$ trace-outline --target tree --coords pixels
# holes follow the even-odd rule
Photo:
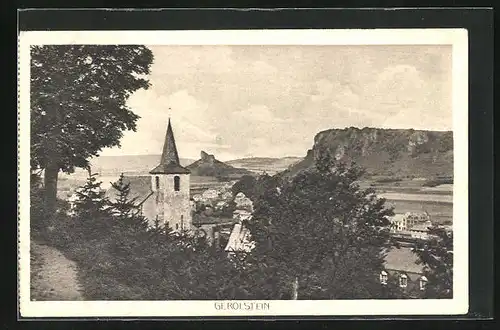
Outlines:
[[[245,273],[239,271],[237,264],[231,263],[224,251],[209,245],[205,239],[187,232],[174,233],[168,228],[162,228],[158,223],[149,229],[150,237],[146,240],[133,236],[129,240],[136,239],[140,247],[122,259],[126,265],[121,272],[126,274],[122,281],[134,287],[140,287],[142,291],[148,294],[141,299],[163,300],[188,299],[192,300],[217,299],[245,299],[249,294],[240,286],[241,278]],[[116,258],[122,258],[119,254]]]
[[[437,226],[429,227],[429,233],[430,239],[426,241],[417,243],[414,250],[419,258],[419,262],[424,265],[424,274],[428,280],[425,292],[425,297],[434,299],[453,298],[453,232],[449,231],[442,227]]]
[[[73,216],[75,219],[75,227],[73,231],[75,235],[82,235],[85,240],[96,239],[101,237],[105,237],[109,234],[111,225],[111,215],[109,211],[109,200],[105,197],[105,192],[101,187],[102,182],[97,181],[97,173],[92,174],[90,168],[88,168],[88,173],[89,175],[84,185],[75,191],[77,198],[74,202],[73,209]]]
[[[147,89],[150,83],[143,77],[148,74],[153,60],[152,52],[144,46],[114,45],[46,45],[31,47],[31,168],[44,170],[44,200],[49,214],[54,213],[57,188],[58,171],[72,173],[76,167],[84,167],[88,165],[88,159],[98,154],[102,148],[118,146],[124,130],[135,130],[138,117],[126,106],[126,101],[133,92],[141,88]]]
[[[149,227],[147,219],[142,214],[136,203],[137,198],[130,198],[130,183],[125,181],[124,175],[122,173],[118,180],[112,184],[112,188],[117,191],[117,196],[115,201],[110,201],[109,204],[111,212],[118,227],[122,228],[127,231],[130,231],[135,234],[145,234]]]
[[[259,199],[263,195],[265,191],[278,186],[280,179],[278,176],[271,176],[267,174],[263,174],[257,177],[246,175],[242,176],[241,179],[234,184],[231,189],[234,197],[237,193],[242,192],[247,197],[253,200]]]
[[[372,189],[362,190],[356,182],[364,172],[354,165],[348,167],[343,164],[334,164],[327,153],[323,153],[312,170],[300,172],[288,182],[283,182],[277,187],[271,187],[255,202],[256,208],[253,219],[247,225],[257,246],[252,252],[253,264],[259,266],[264,274],[265,281],[258,290],[266,287],[265,291],[275,296],[267,299],[281,299],[282,297],[304,299],[338,299],[373,298],[380,295],[381,288],[378,275],[383,267],[384,252],[390,243],[387,217],[393,214],[392,210],[384,207],[385,200],[377,198]]]
[[[231,190],[234,196],[240,192],[242,192],[246,196],[250,198],[252,198],[255,185],[256,185],[256,181],[257,181],[255,177],[250,175],[243,175],[231,188]]]
[[[37,174],[32,173],[30,177],[30,219],[31,229],[36,232],[44,227],[48,223],[44,223],[45,213],[42,197],[41,189],[40,185],[41,179]]]
[[[233,214],[236,208],[236,204],[234,200],[232,198],[231,200],[226,203],[228,204],[225,204],[220,212],[220,215],[224,217],[228,217],[232,218],[233,216]]]
[[[158,246],[162,238],[159,224],[149,229],[148,220],[143,216],[141,211],[136,202],[137,198],[130,198],[130,182],[126,182],[124,175],[122,173],[118,180],[112,183],[112,187],[116,192],[116,197],[111,199],[109,203],[109,209],[112,217],[113,225],[112,229],[107,240],[107,245],[108,251],[112,257],[112,263],[115,270],[115,276],[121,283],[141,289],[140,291],[147,295],[148,290],[147,283],[140,285],[139,283],[156,280],[151,272],[147,260],[148,256],[154,248]]]

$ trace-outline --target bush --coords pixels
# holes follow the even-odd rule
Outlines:
[[[123,177],[112,186],[119,192],[116,202],[106,199],[95,177],[91,174],[85,185],[78,190],[78,197],[71,216],[67,213],[67,206],[60,205],[57,220],[51,227],[44,222],[42,202],[39,194],[33,193],[32,211],[36,227],[51,229],[35,231],[44,242],[59,249],[70,259],[76,262],[79,270],[78,274],[84,297],[90,300],[148,300],[246,298],[249,294],[239,288],[244,279],[222,249],[215,249],[204,242],[183,234],[179,236],[173,235],[170,228],[161,227],[158,221],[154,227],[145,226],[145,218],[138,212],[134,200],[128,198],[129,186],[123,182]]]

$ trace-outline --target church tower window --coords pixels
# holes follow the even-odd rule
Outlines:
[[[174,179],[174,189],[175,191],[179,191],[180,189],[180,178],[179,176],[175,176]]]
[[[159,189],[160,187],[160,181],[159,176],[156,176],[155,179],[155,183],[156,189]]]

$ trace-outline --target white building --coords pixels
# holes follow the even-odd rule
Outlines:
[[[425,213],[418,213],[408,212],[404,214],[397,214],[393,216],[390,220],[391,224],[391,230],[394,232],[406,231],[417,225],[421,225],[425,224],[427,226],[432,225],[429,215]]]
[[[428,234],[428,228],[432,226],[432,225],[430,221],[422,224],[417,224],[413,226],[409,229],[410,236],[413,238],[420,239],[428,239],[429,235]]]
[[[228,203],[225,201],[220,201],[216,203],[215,208],[217,210],[222,210],[223,208],[228,206]]]
[[[206,200],[211,200],[215,199],[219,197],[219,193],[217,190],[213,189],[206,189],[202,194],[202,198]]]
[[[250,252],[255,246],[255,242],[251,241],[251,236],[249,230],[240,224],[235,224],[231,233],[227,244],[224,251],[231,253],[232,252]]]
[[[222,200],[226,200],[227,201],[232,199],[233,197],[232,193],[229,191],[225,191],[227,192],[223,192],[220,196],[220,197]]]
[[[233,219],[234,219],[240,222],[244,221],[248,221],[252,219],[252,213],[246,210],[242,210],[238,209],[233,212]]]
[[[253,202],[248,198],[241,192],[239,192],[235,197],[234,201],[236,204],[236,208],[239,209],[243,209],[253,212]]]
[[[196,202],[202,201],[203,199],[203,198],[201,194],[196,194],[192,196],[192,199]]]

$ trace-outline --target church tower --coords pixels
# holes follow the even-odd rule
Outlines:
[[[190,171],[180,165],[179,159],[170,119],[169,120],[161,159],[159,165],[150,171],[151,177],[151,185],[155,200],[156,208],[156,217],[161,224],[168,224],[173,231],[190,230],[192,226],[190,199]]]

